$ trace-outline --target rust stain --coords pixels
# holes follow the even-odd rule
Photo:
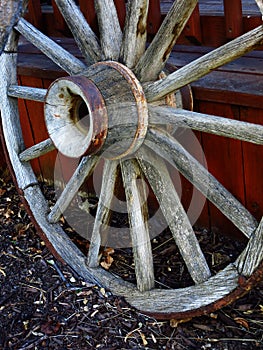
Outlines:
[[[263,260],[258,268],[248,279],[243,276],[239,274],[237,287],[230,293],[221,299],[211,304],[197,309],[184,312],[172,313],[148,313],[144,311],[145,314],[149,315],[161,320],[180,319],[184,319],[191,318],[203,315],[208,315],[224,307],[233,303],[238,299],[242,297],[247,293],[260,282],[263,278]]]
[[[146,33],[147,25],[147,21],[145,20],[146,18],[146,13],[145,8],[141,8],[140,10],[140,14],[137,26],[137,36],[142,36]]]
[[[116,70],[120,73],[130,86],[132,92],[136,103],[138,115],[138,120],[137,129],[134,136],[133,140],[128,149],[121,154],[109,159],[120,159],[125,157],[133,153],[140,147],[143,142],[147,132],[148,122],[148,108],[146,98],[144,92],[140,83],[136,77],[131,70],[124,65],[120,63],[113,61],[107,61],[103,62],[99,62],[95,64],[95,66],[100,65],[105,65],[110,67]]]

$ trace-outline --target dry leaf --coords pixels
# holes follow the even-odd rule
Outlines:
[[[145,347],[148,343],[145,336],[141,331],[140,334],[140,335],[142,339],[143,343],[143,344]]]
[[[61,324],[58,322],[51,320],[50,320],[45,323],[46,324],[41,325],[41,332],[42,332],[47,335],[52,335],[58,333],[61,327]]]
[[[103,256],[104,260],[100,263],[101,266],[107,270],[110,268],[114,260],[112,256],[110,256],[114,253],[114,249],[112,248],[108,248],[104,250],[102,254],[103,254]]]
[[[114,260],[113,258],[109,256],[106,260],[101,262],[100,265],[107,270],[110,268]]]
[[[248,322],[244,319],[240,317],[236,317],[235,319],[234,317],[235,322],[239,324],[243,327],[247,329],[248,330],[249,330],[249,326]]]
[[[192,318],[188,318],[179,320],[175,319],[171,319],[170,322],[170,326],[173,328],[177,328],[179,324],[184,323],[191,321]]]
[[[6,191],[5,189],[0,188],[0,196],[4,195]]]

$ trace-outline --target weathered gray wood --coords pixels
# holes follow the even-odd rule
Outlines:
[[[85,18],[78,7],[73,0],[55,0],[58,7],[73,35],[79,48],[83,55],[87,63],[90,64],[98,61],[102,58],[102,54],[100,46],[98,40],[96,36],[90,27]]]
[[[24,19],[22,17],[14,28],[34,45],[44,53],[48,57],[60,67],[64,70],[71,75],[80,73],[82,71],[86,68],[86,65],[81,61],[68,52],[55,42],[38,30],[32,25]]]
[[[263,259],[263,217],[257,229],[252,236],[249,241],[247,246],[243,252],[239,257],[236,262],[237,268],[240,274],[246,277],[250,277],[255,271],[259,266]]]
[[[8,37],[11,32],[13,27],[16,23],[23,13],[28,1],[20,0],[1,0],[0,5],[0,54],[1,54],[4,48],[7,41]]]
[[[257,223],[255,219],[241,203],[228,191],[193,157],[171,136],[164,131],[150,128],[144,143],[173,165],[198,189],[246,236],[250,237],[257,227]]]
[[[135,69],[135,73],[141,81],[149,81],[157,79],[159,74],[163,69],[168,59],[174,45],[197,3],[197,0],[175,0],[172,6],[162,24],[158,32],[155,36],[152,42],[139,62]]]
[[[113,161],[105,160],[102,178],[101,190],[94,224],[93,229],[92,235],[90,240],[90,244],[87,261],[88,266],[93,267],[97,267],[99,263],[98,259],[101,242],[101,235],[102,231],[106,230],[110,219],[110,208],[111,204],[114,194],[114,190],[116,182],[118,161]]]
[[[39,157],[46,154],[55,149],[55,147],[51,139],[47,139],[25,150],[19,154],[19,158],[21,162],[26,162]]]
[[[195,283],[201,283],[208,279],[211,275],[210,271],[205,258],[199,244],[192,227],[178,196],[176,192],[165,163],[162,158],[158,157],[150,150],[144,147],[138,151],[136,155],[140,165],[153,190],[172,233],[175,241],[191,276]]]
[[[58,224],[50,224],[47,219],[49,209],[46,201],[41,192],[29,163],[21,163],[19,156],[24,149],[16,98],[8,96],[8,86],[17,85],[15,73],[16,69],[16,53],[15,37],[13,33],[4,53],[0,58],[0,81],[1,91],[0,98],[3,133],[12,165],[14,169],[19,188],[23,189],[25,199],[28,203],[33,217],[46,236],[47,240],[58,255],[85,279],[109,289],[114,293],[125,296],[132,305],[149,312],[158,312],[163,313],[187,311],[203,307],[225,297],[238,286],[239,272],[234,265],[230,265],[224,270],[204,282],[192,287],[175,290],[152,290],[141,293],[135,286],[116,277],[100,268],[90,268],[86,266],[86,258],[71,241]],[[249,275],[258,265],[262,258],[262,222],[256,233],[252,235],[249,246],[240,259],[240,265],[242,273]],[[141,205],[145,199],[145,195],[139,196],[140,189],[128,180],[127,188],[131,188],[137,199],[137,203]],[[236,209],[234,201],[234,209],[230,209],[232,204],[225,210],[232,210],[232,214],[242,217],[245,213]],[[183,158],[185,154],[174,149],[171,153],[174,157]],[[128,126],[122,135],[121,126],[117,133],[120,139],[126,137]],[[147,254],[147,259],[151,261],[150,247],[149,251],[141,249],[141,255]],[[158,150],[158,143],[159,139],[154,137],[152,141],[154,145],[154,150]],[[135,215],[135,205],[130,203],[131,208],[130,215]],[[140,233],[135,232],[132,237],[138,241]],[[252,227],[246,217],[240,224],[244,223]],[[213,191],[222,191],[221,187],[214,186]],[[79,182],[81,177],[76,176],[72,181]],[[141,266],[144,257],[136,260]],[[74,188],[75,184],[72,188],[73,194],[77,194]],[[170,149],[166,154],[169,160]],[[127,102],[125,112],[129,110]],[[141,213],[140,221],[144,224]],[[45,148],[39,144],[35,147]],[[229,202],[228,195],[225,202]],[[115,121],[112,121],[113,130]],[[128,175],[132,174],[129,168]],[[249,257],[250,253],[256,256]],[[151,271],[148,275],[154,275]],[[73,195],[68,191],[69,196]],[[82,169],[78,169],[80,174]],[[220,198],[224,197],[224,193]]]
[[[67,263],[86,280],[109,289],[114,293],[120,295],[125,296],[127,301],[139,309],[150,312],[159,312],[163,313],[176,312],[182,312],[199,308],[221,299],[234,290],[238,285],[238,273],[234,265],[230,265],[220,272],[205,282],[201,284],[185,288],[181,288],[176,290],[166,290],[156,289],[142,293],[132,284],[124,281],[99,267],[97,268],[89,268],[86,264],[86,258],[70,240],[58,224],[49,224],[46,219],[48,208],[45,200],[38,186],[35,186],[25,189],[25,198],[29,204],[33,215],[49,240],[50,244],[63,259]]]
[[[37,180],[31,167],[28,163],[21,163],[19,159],[19,155],[25,148],[21,128],[17,99],[8,97],[8,91],[9,85],[16,85],[17,83],[16,71],[17,55],[17,37],[15,33],[11,33],[9,40],[6,45],[5,50],[0,57],[0,84],[1,88],[0,99],[1,116],[2,122],[3,135],[11,163],[16,175],[16,180],[19,188],[23,189],[33,183],[37,183]]]
[[[126,16],[125,26],[123,36],[123,40],[121,48],[120,61],[124,63],[127,67],[132,68],[136,65],[138,61],[143,54],[145,50],[146,41],[147,37],[147,18],[148,14],[149,0],[129,0],[126,10],[127,15]]]
[[[159,312],[163,313],[176,312],[182,312],[199,308],[208,305],[221,299],[226,296],[238,286],[238,273],[234,265],[230,265],[220,272],[205,282],[201,284],[185,288],[181,288],[176,290],[166,290],[156,289],[142,293],[132,284],[124,281],[101,268],[89,268],[86,264],[86,258],[70,240],[58,224],[49,224],[46,219],[48,208],[45,200],[38,186],[33,186],[25,190],[25,198],[29,204],[33,215],[44,232],[50,244],[61,257],[67,263],[87,281],[109,289],[114,293],[125,297],[130,304],[139,309],[150,312]]]
[[[136,161],[130,159],[121,162],[122,177],[125,190],[127,205],[129,220],[130,231],[132,242],[136,277],[138,290],[142,292],[152,289],[154,286],[154,279],[153,260],[148,225],[148,220],[147,199],[144,186],[142,174]]]
[[[88,68],[84,73],[88,78],[94,82],[99,89],[105,101],[108,117],[108,133],[106,141],[105,139],[104,156],[107,158],[114,159],[121,158],[136,151],[142,144],[147,131],[148,121],[148,112],[147,103],[141,85],[131,70],[123,65],[116,62],[103,62]]]
[[[44,102],[46,93],[48,91],[45,89],[37,88],[22,86],[17,85],[13,85],[9,87],[8,92],[8,96],[13,97],[30,100],[35,101]]]
[[[65,211],[74,197],[77,193],[80,187],[88,176],[90,175],[97,163],[99,158],[95,156],[91,158],[89,157],[83,157],[79,165],[75,171],[71,178],[66,185],[65,189],[64,189],[48,216],[49,223],[54,223],[58,222],[59,218]]]
[[[97,86],[83,76],[76,76],[74,77],[67,77],[56,80],[50,87],[46,95],[44,109],[46,127],[49,135],[57,149],[63,154],[69,157],[77,158],[92,153],[96,153],[103,143],[107,132],[107,115],[104,101],[99,92]],[[82,113],[79,112],[82,105]]]
[[[225,297],[238,286],[238,274],[236,268],[232,265],[228,265],[225,269],[221,271],[202,284],[198,284],[194,286],[172,290],[155,289],[147,293],[143,293],[140,297],[132,292],[126,297],[127,301],[138,309],[141,310],[146,310],[151,313],[162,313],[164,314],[176,312],[184,312],[190,310],[196,310],[200,308],[213,303]]]
[[[263,17],[263,1],[261,0],[255,0],[259,8],[262,15],[262,19]]]
[[[149,113],[149,121],[150,125],[171,125],[175,127],[188,127],[192,129],[204,132],[249,142],[263,145],[263,126],[261,125],[225,118],[191,111],[174,108],[167,106],[151,106],[149,103],[148,107]]]
[[[225,64],[230,62],[248,52],[258,47],[263,42],[263,25],[258,27],[239,37],[203,56],[195,60],[174,72],[167,77],[154,83],[148,84],[145,88],[145,93],[149,102],[157,100],[162,98],[170,93],[175,91],[188,84],[197,80],[217,68]]]
[[[112,288],[115,292],[120,291],[121,295],[127,294],[131,291],[137,291],[135,286],[116,277],[101,268],[91,269],[86,264],[86,256],[80,251],[63,230],[59,224],[50,224],[47,219],[49,208],[45,199],[38,185],[25,188],[24,197],[28,204],[33,216],[41,229],[46,236],[49,243],[49,247],[57,254],[88,282],[91,282],[99,286],[107,288]]]
[[[121,46],[122,38],[122,34],[115,5],[113,0],[96,0],[95,5],[98,21],[100,33],[100,41],[104,59],[117,60],[119,56]]]

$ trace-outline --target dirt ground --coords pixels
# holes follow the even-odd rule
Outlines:
[[[43,242],[37,235],[20,201],[9,175],[0,178],[0,349],[57,349],[61,350],[68,349],[176,349],[263,349],[263,282],[244,297],[233,304],[213,314],[192,319],[187,322],[163,321],[148,317],[130,307],[125,301],[91,284],[83,282],[69,267],[61,265],[50,253]]]

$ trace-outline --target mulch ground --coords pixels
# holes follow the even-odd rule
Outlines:
[[[63,265],[52,256],[41,239],[37,235],[19,199],[10,177],[6,175],[0,179],[0,349],[108,349],[236,349],[263,349],[263,282],[244,297],[233,304],[213,314],[192,319],[187,322],[163,321],[148,317],[133,309],[122,299],[96,286],[84,282],[68,267]]]

